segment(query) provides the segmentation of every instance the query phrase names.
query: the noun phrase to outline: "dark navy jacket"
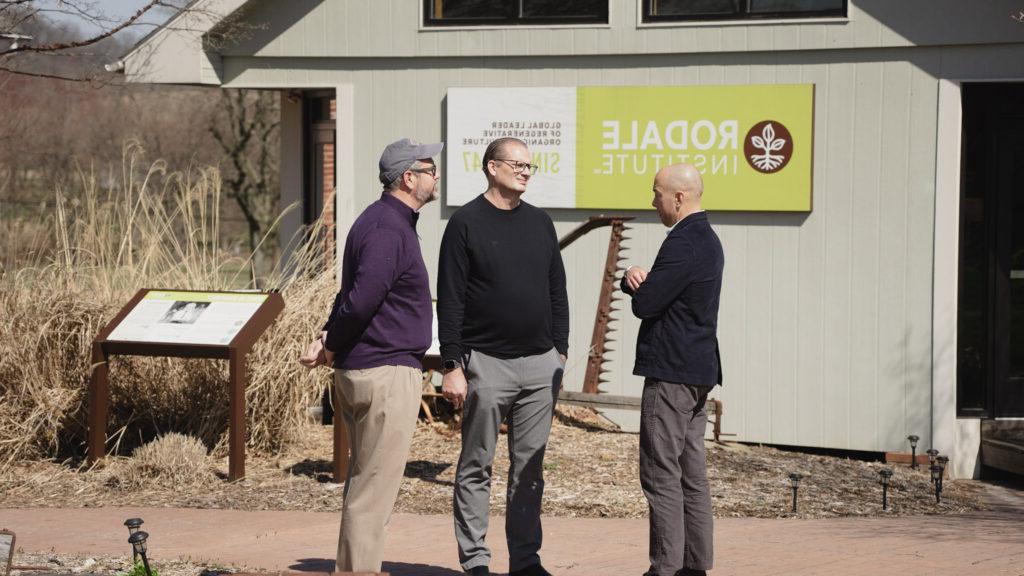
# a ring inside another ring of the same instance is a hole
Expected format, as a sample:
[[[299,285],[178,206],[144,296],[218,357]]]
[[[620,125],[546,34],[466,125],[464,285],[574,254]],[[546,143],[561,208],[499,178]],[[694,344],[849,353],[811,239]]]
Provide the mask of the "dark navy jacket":
[[[717,336],[717,321],[724,263],[724,254],[718,237],[711,227],[704,211],[687,216],[673,228],[659,250],[655,262],[646,279],[634,294],[623,277],[621,289],[632,296],[632,311],[642,321],[638,336],[634,374],[669,382],[709,387],[722,383],[722,377]]]

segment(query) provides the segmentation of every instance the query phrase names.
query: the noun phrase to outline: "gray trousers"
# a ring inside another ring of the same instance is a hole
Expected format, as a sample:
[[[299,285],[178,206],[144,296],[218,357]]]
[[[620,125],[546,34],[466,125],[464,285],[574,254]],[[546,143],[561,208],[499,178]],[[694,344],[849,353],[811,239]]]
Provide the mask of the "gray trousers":
[[[465,364],[468,392],[463,412],[462,447],[456,475],[454,495],[454,522],[461,566],[466,570],[489,565],[491,553],[485,542],[488,524],[491,475],[497,439],[502,421],[507,419],[510,466],[507,485],[506,535],[510,560],[510,570],[517,570],[540,562],[538,553],[542,540],[540,510],[544,486],[543,473],[543,458],[552,423],[554,403],[560,386],[564,367],[556,349],[539,355],[510,359],[499,359],[473,350]]]
[[[707,419],[705,404],[710,388],[663,382],[648,378],[644,384],[641,411],[640,464],[640,481],[649,505],[650,539],[649,544],[650,576],[674,576],[680,569],[709,570],[713,563],[713,523],[704,442]]]

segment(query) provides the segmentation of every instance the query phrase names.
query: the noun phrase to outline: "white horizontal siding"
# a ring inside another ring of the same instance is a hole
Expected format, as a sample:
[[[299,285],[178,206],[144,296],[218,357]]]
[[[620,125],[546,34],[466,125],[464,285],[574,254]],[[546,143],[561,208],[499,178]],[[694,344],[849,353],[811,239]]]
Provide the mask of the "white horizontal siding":
[[[1020,37],[1020,24],[1009,17],[1021,10],[1017,0],[989,0],[969,3],[962,0],[850,0],[849,18],[832,21],[803,21],[683,24],[666,27],[638,26],[638,0],[610,0],[610,23],[603,27],[517,27],[474,29],[426,28],[421,27],[421,0],[295,0],[284,1],[254,0],[246,8],[246,19],[256,26],[238,35],[236,45],[225,50],[230,55],[325,57],[397,57],[630,54],[812,50],[1016,42]]]

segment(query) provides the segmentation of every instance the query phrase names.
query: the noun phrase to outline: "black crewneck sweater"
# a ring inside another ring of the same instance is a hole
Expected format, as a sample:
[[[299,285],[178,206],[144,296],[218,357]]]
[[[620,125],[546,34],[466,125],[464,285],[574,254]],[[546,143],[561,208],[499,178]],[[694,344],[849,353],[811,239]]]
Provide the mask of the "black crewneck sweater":
[[[438,327],[442,359],[462,360],[464,353],[474,349],[503,359],[540,354],[554,347],[562,354],[568,354],[569,313],[564,269],[553,224],[549,216],[542,210],[524,202],[511,210],[499,209],[481,195],[456,211],[445,229],[440,250],[437,292]]]

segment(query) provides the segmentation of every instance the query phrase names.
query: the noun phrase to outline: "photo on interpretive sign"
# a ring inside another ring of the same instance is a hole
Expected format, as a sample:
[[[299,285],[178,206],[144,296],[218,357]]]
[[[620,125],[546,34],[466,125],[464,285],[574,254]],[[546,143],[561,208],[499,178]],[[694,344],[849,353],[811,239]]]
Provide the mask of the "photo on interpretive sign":
[[[204,310],[209,307],[210,302],[196,302],[176,301],[167,312],[160,320],[161,323],[190,324],[194,324]]]
[[[0,569],[3,575],[9,575],[14,551],[15,533],[7,530],[0,530]]]

